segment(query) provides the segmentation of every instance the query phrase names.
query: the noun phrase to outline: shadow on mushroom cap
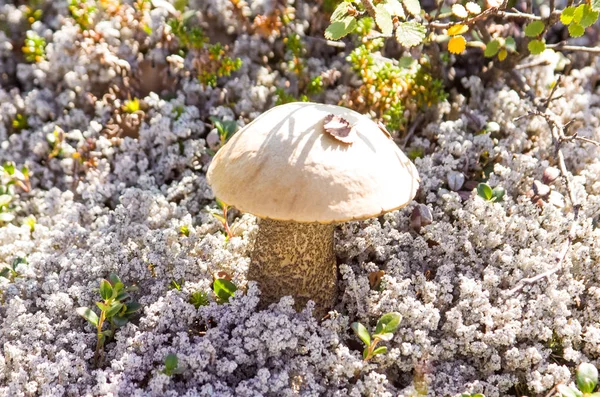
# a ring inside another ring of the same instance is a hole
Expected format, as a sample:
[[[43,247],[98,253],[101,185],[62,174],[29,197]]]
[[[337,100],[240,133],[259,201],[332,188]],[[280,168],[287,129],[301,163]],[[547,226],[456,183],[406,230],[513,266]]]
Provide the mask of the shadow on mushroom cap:
[[[409,203],[417,192],[419,179],[416,168],[392,140],[369,118],[349,109],[339,106],[300,102],[277,106],[263,114],[241,130],[216,154],[208,170],[207,177],[217,197],[240,210],[264,218],[302,222],[335,223],[370,218],[402,207]],[[353,126],[354,141],[350,144],[342,142],[325,132],[324,119],[331,114],[342,117]]]

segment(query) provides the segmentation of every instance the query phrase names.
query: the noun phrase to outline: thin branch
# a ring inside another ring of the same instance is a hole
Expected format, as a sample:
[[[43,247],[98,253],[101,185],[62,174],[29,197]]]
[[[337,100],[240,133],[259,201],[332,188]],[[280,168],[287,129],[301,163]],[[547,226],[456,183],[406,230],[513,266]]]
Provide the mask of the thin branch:
[[[545,66],[550,65],[550,61],[546,59],[538,59],[532,62],[523,64],[519,64],[514,67],[515,70],[520,70],[528,68],[531,68],[539,66]]]
[[[345,43],[340,41],[336,41],[328,40],[323,38],[312,36],[305,36],[303,37],[309,40],[321,42],[329,46],[337,48],[342,48],[342,49],[346,47]]]
[[[600,47],[591,47],[579,46],[567,45],[562,42],[560,43],[547,45],[546,48],[564,51],[583,52],[595,54],[600,54]]]
[[[370,1],[372,0],[361,0],[361,2],[365,9],[372,18],[376,18],[376,12],[373,3]]]
[[[473,17],[467,19],[463,21],[446,23],[432,22],[429,25],[430,27],[440,29],[446,29],[452,26],[460,24],[465,25],[471,25],[477,21],[482,20],[491,15],[499,16],[505,19],[512,19],[539,20],[544,20],[541,17],[531,14],[516,12],[508,12],[499,10],[499,8],[490,8]]]

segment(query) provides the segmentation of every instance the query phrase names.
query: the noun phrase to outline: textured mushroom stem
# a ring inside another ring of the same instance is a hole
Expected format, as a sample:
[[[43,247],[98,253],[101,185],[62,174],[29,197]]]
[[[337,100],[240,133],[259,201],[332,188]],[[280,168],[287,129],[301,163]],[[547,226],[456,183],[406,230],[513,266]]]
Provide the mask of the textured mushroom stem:
[[[290,295],[294,298],[296,311],[303,309],[308,301],[313,300],[316,305],[314,313],[315,317],[320,318],[325,315],[335,302],[337,291],[337,272],[335,255],[333,250],[334,226],[315,223],[301,223],[263,219],[259,223],[259,229],[251,259],[248,278],[257,282],[261,291],[261,306],[265,307],[274,302],[278,302],[281,297]]]

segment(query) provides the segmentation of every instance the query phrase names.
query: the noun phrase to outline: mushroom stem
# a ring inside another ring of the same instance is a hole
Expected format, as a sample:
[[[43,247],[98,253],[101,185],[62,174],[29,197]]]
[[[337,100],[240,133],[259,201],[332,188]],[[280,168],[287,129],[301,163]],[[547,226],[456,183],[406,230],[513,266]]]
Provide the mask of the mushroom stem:
[[[309,300],[313,300],[316,304],[314,312],[315,317],[320,318],[325,315],[335,302],[337,291],[337,272],[335,255],[333,250],[334,224],[302,223],[265,219],[261,219],[249,269],[248,278],[257,282],[261,291],[261,306],[265,307],[274,302],[278,302],[281,297],[290,295],[294,298],[296,311],[303,309]]]

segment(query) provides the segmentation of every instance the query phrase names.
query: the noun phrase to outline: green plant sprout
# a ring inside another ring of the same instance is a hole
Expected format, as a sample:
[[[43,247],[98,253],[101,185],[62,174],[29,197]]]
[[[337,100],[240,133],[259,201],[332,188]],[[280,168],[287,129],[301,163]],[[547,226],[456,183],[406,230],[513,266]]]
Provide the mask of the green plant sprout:
[[[22,51],[26,60],[26,61],[34,63],[40,62],[45,59],[45,51],[46,43],[45,39],[38,35],[36,32],[29,30],[26,35],[24,46],[22,47]]]
[[[498,186],[492,189],[487,183],[479,183],[477,186],[477,194],[482,198],[487,201],[495,202],[499,202],[503,200],[505,194],[505,190],[502,186]]]
[[[15,203],[17,197],[14,189],[15,185],[25,192],[29,192],[31,188],[29,178],[29,172],[27,167],[23,166],[21,170],[18,170],[13,162],[6,162],[0,169],[0,225],[13,221],[15,217],[13,212],[19,208]]]
[[[378,354],[385,354],[387,351],[387,347],[383,346],[376,346],[383,341],[390,341],[393,337],[393,333],[398,329],[402,316],[396,312],[391,312],[384,315],[378,320],[374,334],[370,335],[366,327],[358,321],[351,324],[351,327],[354,332],[366,346],[363,352],[363,357],[364,361],[368,361]]]
[[[180,235],[182,235],[188,237],[189,237],[190,233],[189,227],[186,225],[184,225],[180,227],[179,231]]]
[[[86,30],[92,27],[94,23],[94,18],[95,14],[98,10],[94,0],[69,0],[68,9],[72,17],[82,30]]]
[[[27,115],[22,114],[18,113],[12,121],[11,125],[12,125],[13,130],[17,133],[29,128],[28,120]]]
[[[209,213],[222,223],[226,236],[226,241],[235,236],[234,235],[229,226],[227,218],[228,210],[229,206],[217,198],[216,200],[217,205],[222,212],[221,214],[215,210],[209,210]]]
[[[594,365],[587,363],[581,363],[576,371],[576,382],[568,386],[563,384],[557,386],[558,397],[600,397],[600,392],[594,392],[598,382],[598,371]]]
[[[209,305],[209,301],[207,292],[201,291],[195,291],[190,295],[189,302],[197,309],[201,306],[205,306]]]
[[[223,146],[235,133],[238,129],[238,125],[236,121],[232,120],[222,120],[217,117],[212,116],[209,118],[212,122],[215,129],[216,128],[218,133],[220,142],[219,143],[219,148]]]
[[[99,317],[94,311],[87,307],[80,307],[76,309],[76,312],[91,324],[96,327],[97,333],[97,341],[94,359],[95,365],[99,366],[101,358],[103,354],[103,348],[106,341],[114,336],[116,328],[126,325],[134,313],[141,309],[141,305],[131,300],[129,293],[137,290],[136,286],[125,287],[119,277],[115,274],[111,273],[108,280],[104,278],[100,283],[99,293],[102,299],[96,303],[101,312]],[[103,330],[103,326],[107,320],[110,325],[110,329]]]
[[[46,139],[50,147],[49,158],[59,157],[63,157],[63,150],[62,145],[64,141],[65,136],[64,132],[60,127],[56,127],[53,132],[46,135]]]
[[[7,279],[11,282],[13,282],[15,278],[19,277],[20,275],[17,270],[17,267],[21,264],[27,264],[26,258],[18,257],[13,260],[12,265],[6,265],[0,268],[0,277],[3,277]]]
[[[184,372],[183,368],[179,367],[177,354],[171,353],[165,357],[164,367],[165,367],[162,373],[168,376],[171,376],[176,374],[180,374]]]
[[[194,57],[193,63],[199,72],[197,76],[200,82],[207,86],[215,87],[219,77],[228,76],[242,66],[242,62],[240,58],[233,59],[227,55],[227,48],[220,43],[210,44],[202,29],[198,26],[192,26],[191,21],[196,12],[192,10],[182,14],[180,17],[170,19],[167,23],[170,28],[172,33],[177,39],[179,45],[178,54],[184,58],[190,52]]]

